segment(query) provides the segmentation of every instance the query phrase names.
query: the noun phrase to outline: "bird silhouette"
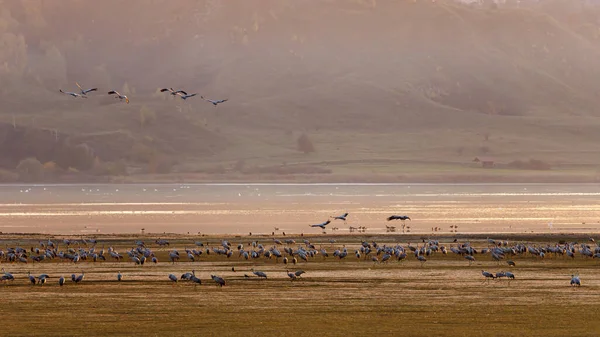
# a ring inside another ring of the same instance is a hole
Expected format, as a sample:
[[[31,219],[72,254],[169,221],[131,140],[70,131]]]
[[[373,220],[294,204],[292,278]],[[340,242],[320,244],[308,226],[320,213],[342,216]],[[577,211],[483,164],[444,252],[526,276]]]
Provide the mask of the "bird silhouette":
[[[127,96],[125,95],[123,95],[116,91],[113,90],[108,92],[108,95],[116,95],[115,98],[117,98],[121,100],[125,100],[127,104],[129,104],[129,100]]]
[[[206,97],[201,96],[201,100],[202,99],[213,104],[215,106],[216,106],[221,103],[228,101],[228,99],[213,100],[205,98]]]

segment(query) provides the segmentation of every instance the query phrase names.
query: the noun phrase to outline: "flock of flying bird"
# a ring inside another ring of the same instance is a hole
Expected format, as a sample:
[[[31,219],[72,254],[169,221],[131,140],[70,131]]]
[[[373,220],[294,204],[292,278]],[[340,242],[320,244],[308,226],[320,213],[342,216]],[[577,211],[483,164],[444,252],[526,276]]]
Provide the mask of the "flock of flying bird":
[[[334,216],[322,223],[311,225],[308,226],[315,228],[321,228],[324,232],[325,230],[327,225],[328,225],[332,222],[332,218],[334,220],[341,220],[345,222],[343,223],[346,223],[349,213],[346,212],[341,215],[337,216]],[[412,219],[408,216],[404,215],[392,215],[386,218],[387,221],[398,220],[404,221]]]
[[[333,251],[331,257],[340,260],[354,257],[358,260],[368,260],[374,263],[388,263],[395,260],[399,262],[404,261],[411,255],[423,265],[437,254],[458,256],[468,261],[470,267],[478,255],[486,255],[498,263],[504,260],[509,267],[516,267],[513,257],[524,257],[528,255],[536,259],[543,259],[550,256],[575,259],[577,253],[584,258],[600,258],[600,244],[593,247],[585,243],[573,242],[541,245],[520,243],[510,245],[507,240],[499,241],[487,238],[487,247],[477,249],[468,242],[459,243],[457,239],[447,247],[436,240],[423,240],[422,244],[413,245],[410,243],[405,247],[399,244],[389,245],[363,241],[353,252],[344,245]],[[219,245],[211,248],[199,241],[194,242],[195,249],[184,248],[185,254],[170,248],[170,242],[164,239],[158,239],[153,242],[163,250],[168,248],[168,258],[170,263],[174,264],[185,258],[191,262],[198,262],[202,255],[214,254],[229,259],[235,255],[241,260],[248,261],[262,259],[280,261],[285,265],[291,264],[295,265],[301,261],[308,262],[319,257],[326,260],[331,254],[320,244],[319,248],[305,238],[301,244],[290,238],[282,240],[275,238],[268,245],[257,241],[249,242],[246,247],[242,242],[235,246],[226,240],[220,241]],[[51,260],[76,264],[83,261],[94,262],[110,260],[120,262],[125,259],[125,255],[120,253],[113,247],[97,249],[98,242],[94,239],[77,241],[64,239],[63,243],[66,249],[60,250],[58,244],[50,240],[39,242],[39,247],[31,247],[29,251],[19,246],[0,250],[0,261],[11,263],[40,263]],[[135,246],[126,252],[128,259],[136,265],[142,266],[147,262],[158,264],[157,254],[142,241],[137,239]],[[485,282],[507,278],[510,282],[516,275],[509,271],[502,271],[495,273],[481,270]],[[180,280],[189,281],[197,285],[202,283],[193,270],[178,277],[171,273],[167,279],[175,283]],[[36,277],[28,273],[28,279],[31,284],[45,284],[50,277],[47,273]],[[293,281],[305,273],[302,269],[292,272],[286,270],[287,276]],[[211,275],[211,279],[220,287],[226,285],[225,279],[216,275]],[[13,281],[15,276],[4,269],[0,281]],[[79,275],[71,274],[71,281],[77,284],[84,280],[85,272]],[[571,286],[581,286],[581,280],[578,275],[571,275]],[[266,272],[252,268],[251,273],[260,278],[267,278]],[[411,220],[408,216],[392,215],[387,220]],[[346,221],[349,213],[330,218]],[[65,279],[62,275],[57,281],[60,286],[65,285]],[[124,275],[118,272],[116,281],[122,281]],[[328,244],[335,245],[336,239],[330,239]],[[326,227],[323,223],[312,227]],[[249,274],[244,274],[244,278],[251,278]],[[236,272],[235,266],[230,271]],[[590,237],[590,242],[596,242]]]
[[[87,94],[91,92],[98,91],[98,88],[94,88],[84,89],[76,82],[77,87],[79,88],[79,92],[70,92],[59,89],[59,92],[69,95],[75,98],[88,98]],[[179,96],[181,99],[186,100],[197,95],[197,93],[193,93],[189,94],[183,90],[175,90],[172,88],[164,88],[159,91],[162,92],[167,92],[174,96]],[[128,104],[130,102],[128,96],[120,94],[117,90],[108,91],[108,95],[114,95],[115,98],[124,101]],[[216,106],[229,100],[227,99],[222,99],[216,100],[208,99],[201,95],[200,98]]]

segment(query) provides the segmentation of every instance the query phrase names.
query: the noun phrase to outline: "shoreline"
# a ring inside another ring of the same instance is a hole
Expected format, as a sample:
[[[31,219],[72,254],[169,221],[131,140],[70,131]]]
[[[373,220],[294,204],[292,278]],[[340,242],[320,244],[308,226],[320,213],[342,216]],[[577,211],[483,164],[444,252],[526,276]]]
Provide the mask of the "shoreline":
[[[348,174],[287,174],[283,175],[271,174],[241,174],[235,173],[213,174],[191,173],[147,174],[135,174],[123,176],[93,176],[82,173],[61,175],[38,181],[6,181],[1,185],[26,184],[144,184],[208,184],[231,183],[248,184],[252,183],[291,184],[432,184],[469,184],[502,183],[574,184],[587,183],[600,183],[600,174],[594,170],[554,171],[482,169],[472,172],[453,171],[440,172],[403,173],[400,169],[397,174],[364,173]]]
[[[267,240],[262,242],[275,245],[274,240],[295,239],[297,244],[302,244],[302,240],[306,240],[329,244],[328,239],[348,239],[355,243],[359,239],[365,241],[379,241],[403,243],[410,242],[418,243],[433,239],[445,242],[451,242],[456,238],[459,242],[470,241],[485,241],[489,238],[500,240],[507,240],[511,242],[542,242],[568,240],[574,240],[581,243],[588,242],[590,238],[600,233],[570,233],[566,232],[556,233],[543,232],[537,233],[477,233],[453,234],[447,233],[435,235],[390,233],[371,233],[319,234],[295,234],[283,235],[279,234],[273,235],[262,233],[254,235],[218,234],[208,234],[198,235],[174,233],[148,233],[144,234],[136,233],[97,233],[84,235],[62,234],[28,233],[21,233],[17,232],[11,233],[0,232],[0,241],[21,240],[60,239],[66,238],[75,240],[83,238],[87,240],[94,239],[105,241],[119,241],[131,238],[149,240],[152,244],[154,240],[163,239],[171,240],[178,245],[182,241],[193,240],[220,245],[221,240],[244,241],[256,241]]]

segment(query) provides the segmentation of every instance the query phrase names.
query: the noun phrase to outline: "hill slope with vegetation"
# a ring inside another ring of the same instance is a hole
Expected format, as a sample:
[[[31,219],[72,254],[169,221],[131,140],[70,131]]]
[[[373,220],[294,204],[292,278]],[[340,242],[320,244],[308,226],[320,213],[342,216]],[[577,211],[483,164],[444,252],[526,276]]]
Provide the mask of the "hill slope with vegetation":
[[[289,0],[221,1],[108,0],[92,4],[82,0],[44,1],[4,1],[0,1],[0,100],[1,179],[5,181],[116,180],[281,180],[467,180],[528,179],[542,175],[547,179],[594,179],[600,162],[598,150],[600,118],[598,86],[600,71],[600,9],[560,1],[515,5],[466,5],[448,1],[365,1],[329,0],[302,2]],[[230,98],[216,107],[195,97],[185,101],[158,91],[162,87],[180,88],[212,98]],[[76,91],[75,81],[86,87],[99,87],[86,100],[60,94],[57,90]],[[484,171],[471,161],[476,157],[492,157],[496,168]],[[132,103],[125,104],[105,93],[113,89],[128,95]]]

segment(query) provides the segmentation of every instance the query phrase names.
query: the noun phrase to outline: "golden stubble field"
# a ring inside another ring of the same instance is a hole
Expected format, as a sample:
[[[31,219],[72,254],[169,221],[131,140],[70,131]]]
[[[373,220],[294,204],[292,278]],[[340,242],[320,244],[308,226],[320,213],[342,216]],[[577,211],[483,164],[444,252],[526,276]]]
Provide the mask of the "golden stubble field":
[[[203,241],[207,248],[218,247],[222,237],[168,236],[170,247],[161,248],[154,244],[155,236],[98,236],[96,249],[113,247],[125,257],[123,262],[61,262],[57,259],[40,263],[16,264],[2,262],[2,267],[15,275],[16,280],[0,285],[3,302],[0,313],[3,318],[2,336],[34,335],[61,336],[117,336],[148,335],[152,336],[197,335],[217,336],[246,335],[298,336],[302,335],[351,336],[378,333],[412,336],[421,335],[474,336],[515,335],[597,335],[600,330],[598,303],[600,296],[599,260],[579,256],[573,259],[548,255],[543,259],[529,255],[512,257],[517,266],[509,267],[505,261],[492,261],[489,253],[475,255],[476,261],[470,266],[464,258],[452,253],[445,255],[437,253],[422,265],[411,253],[403,262],[375,263],[368,258],[357,259],[353,254],[363,240],[390,245],[423,244],[419,236],[398,235],[362,236],[341,235],[293,237],[297,242],[292,247],[304,246],[303,239],[328,250],[330,257],[318,256],[294,265],[262,257],[245,261],[236,253],[231,257],[203,254],[195,263],[187,260],[184,249],[196,248],[194,241]],[[159,259],[159,264],[134,265],[125,252],[135,246],[136,239],[143,239]],[[28,249],[49,237],[40,235],[3,235],[2,246],[13,247],[17,244]],[[539,246],[552,245],[561,239],[560,235],[508,236],[510,244],[521,242]],[[275,245],[273,237],[227,237],[235,252],[238,242],[247,245],[256,239],[267,248]],[[481,269],[492,272],[511,271],[517,278],[509,283],[507,279],[485,282]],[[182,280],[175,284],[168,279],[170,272],[178,276],[193,269],[202,282],[199,286]],[[35,275],[46,273],[51,277],[46,285],[29,285],[27,271]],[[478,249],[490,246],[485,237],[465,236],[459,242],[469,242]],[[580,274],[583,285],[579,288],[569,287],[570,274]],[[168,252],[176,248],[183,257],[174,265],[168,261]],[[291,281],[285,272],[289,269],[306,271],[297,281]],[[210,278],[211,273],[223,277],[228,284],[220,289]],[[348,249],[348,256],[341,260],[331,256],[332,252],[343,247]],[[453,236],[440,236],[440,245],[455,246]],[[567,236],[567,242],[587,242],[586,236]],[[70,281],[70,274],[86,275],[79,285]],[[252,274],[251,268],[266,272],[268,279],[260,279]],[[66,249],[60,237],[52,237],[61,250]],[[63,274],[67,280],[63,287],[58,287],[58,279]],[[124,277],[121,282],[116,281],[119,270]],[[336,243],[328,242],[335,236]]]

